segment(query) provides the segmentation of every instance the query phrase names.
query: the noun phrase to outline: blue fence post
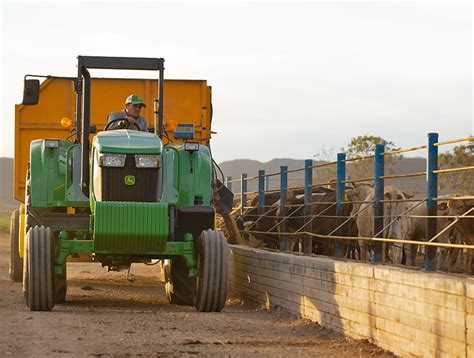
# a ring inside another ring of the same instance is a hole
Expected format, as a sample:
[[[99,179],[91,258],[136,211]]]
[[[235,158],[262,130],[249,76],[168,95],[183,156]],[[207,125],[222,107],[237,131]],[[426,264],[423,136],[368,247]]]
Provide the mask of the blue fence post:
[[[265,186],[264,188],[265,180],[265,170],[259,170],[258,173],[258,215],[262,215],[264,214],[265,200]]]
[[[438,169],[438,147],[434,145],[438,142],[438,133],[428,133],[428,145],[427,174],[427,216],[437,216],[437,206],[436,199],[438,195],[438,175],[432,172]],[[436,271],[436,256],[437,248],[433,246],[427,246],[425,252],[425,271]],[[426,239],[429,240],[437,234],[437,218],[427,218],[426,231],[427,232]]]
[[[267,176],[265,178],[265,190],[268,191],[270,190],[270,178],[271,177]]]
[[[279,220],[282,220],[286,215],[286,211],[285,207],[287,199],[288,179],[288,166],[280,166],[280,216]],[[287,236],[280,234],[279,237],[279,243],[280,251],[287,251],[288,247],[287,242],[288,244]],[[280,232],[287,232],[287,223],[284,219],[280,224]]]
[[[306,159],[304,162],[304,209],[305,223],[310,220],[312,199],[312,176],[313,168],[312,170],[313,160],[311,159]],[[308,236],[305,236],[304,241],[304,254],[312,254],[312,237]],[[309,227],[305,227],[307,231],[310,231]]]
[[[232,178],[231,176],[227,176],[226,181],[226,185],[229,190],[232,191]]]
[[[384,228],[384,205],[383,201],[384,197],[384,179],[380,178],[384,175],[384,157],[382,154],[385,150],[385,146],[382,144],[377,144],[375,148],[374,165],[374,234],[378,233]],[[374,252],[373,263],[379,263],[383,261],[383,242],[374,242]],[[376,236],[379,237],[383,237],[383,232]]]
[[[343,211],[343,205],[345,193],[345,184],[344,182],[346,178],[346,167],[345,163],[346,155],[345,153],[338,153],[337,155],[336,172],[337,170],[336,181],[336,216],[338,217],[336,221],[337,227],[341,224],[344,218],[341,218]],[[336,244],[335,257],[343,257],[343,245],[340,240],[336,240]],[[335,234],[336,235],[340,234],[337,231]]]
[[[247,174],[242,172],[241,177],[241,214],[244,212],[245,208],[247,205]]]

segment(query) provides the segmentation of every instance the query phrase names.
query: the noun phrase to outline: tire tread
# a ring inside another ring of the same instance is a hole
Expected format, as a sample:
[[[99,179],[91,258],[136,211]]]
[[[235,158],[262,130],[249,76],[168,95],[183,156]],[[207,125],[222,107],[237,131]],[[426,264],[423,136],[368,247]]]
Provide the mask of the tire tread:
[[[200,261],[199,283],[195,295],[195,306],[198,311],[205,312],[217,312],[221,311],[225,304],[227,292],[227,240],[221,231],[209,229],[202,232],[197,242],[198,258]]]
[[[50,311],[54,305],[54,292],[55,288],[54,277],[54,252],[52,235],[50,229],[43,226],[35,226],[28,231],[26,243],[26,255],[27,265],[26,276],[24,282],[24,288],[26,301],[27,305],[31,311]]]

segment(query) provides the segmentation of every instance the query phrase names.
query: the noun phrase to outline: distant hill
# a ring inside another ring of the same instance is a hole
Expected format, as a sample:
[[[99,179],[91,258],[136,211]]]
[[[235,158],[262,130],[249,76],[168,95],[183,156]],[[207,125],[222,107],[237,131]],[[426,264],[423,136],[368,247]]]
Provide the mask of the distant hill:
[[[19,206],[19,203],[13,199],[13,158],[6,158],[2,157],[4,158],[0,158],[0,210],[6,210],[14,208]]]

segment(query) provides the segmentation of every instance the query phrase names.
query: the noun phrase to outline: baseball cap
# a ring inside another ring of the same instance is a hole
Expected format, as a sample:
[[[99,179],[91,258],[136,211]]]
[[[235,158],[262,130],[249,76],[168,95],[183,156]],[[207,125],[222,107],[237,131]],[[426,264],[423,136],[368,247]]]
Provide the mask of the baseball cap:
[[[131,95],[127,97],[125,104],[140,104],[144,107],[146,107],[146,106],[141,96],[135,94],[131,94]]]

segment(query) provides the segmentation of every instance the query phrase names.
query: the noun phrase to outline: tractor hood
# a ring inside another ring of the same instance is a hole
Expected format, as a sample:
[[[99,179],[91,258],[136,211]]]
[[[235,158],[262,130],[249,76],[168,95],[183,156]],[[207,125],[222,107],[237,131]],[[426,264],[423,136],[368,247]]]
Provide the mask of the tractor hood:
[[[96,149],[101,153],[110,153],[153,154],[161,154],[162,150],[162,142],[156,134],[146,132],[131,130],[113,130],[101,132],[95,136],[93,144]]]

